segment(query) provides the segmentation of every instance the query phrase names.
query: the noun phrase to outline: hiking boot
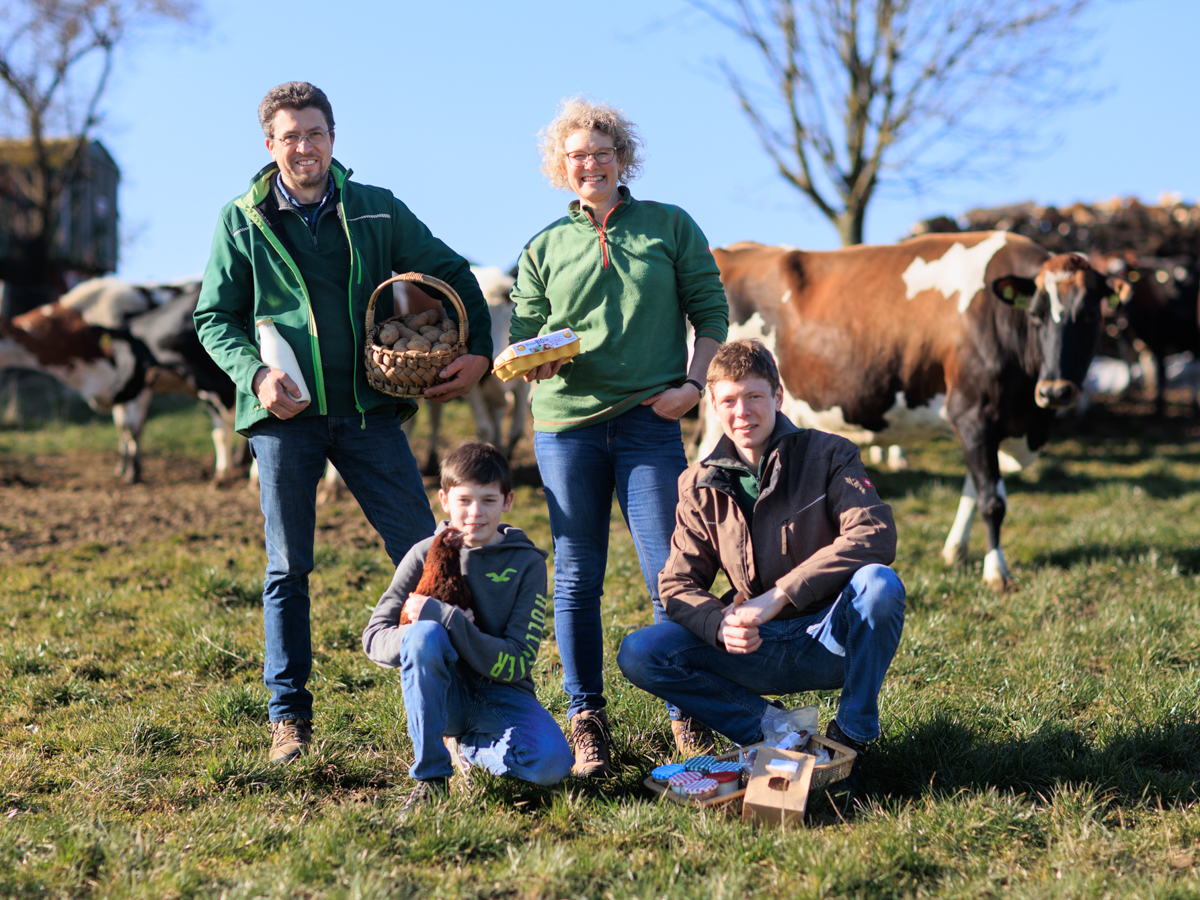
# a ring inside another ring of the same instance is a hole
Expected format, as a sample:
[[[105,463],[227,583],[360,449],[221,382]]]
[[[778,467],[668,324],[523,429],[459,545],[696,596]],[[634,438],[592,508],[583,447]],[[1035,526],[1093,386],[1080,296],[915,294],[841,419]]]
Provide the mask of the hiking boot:
[[[699,755],[709,755],[715,752],[715,737],[713,733],[707,726],[692,718],[685,718],[671,721],[671,727],[677,752],[681,757],[688,758]]]
[[[575,761],[571,773],[580,777],[611,777],[613,773],[611,766],[611,736],[605,710],[584,710],[571,718],[571,741],[574,747]]]
[[[835,718],[827,726],[826,737],[855,751],[856,755],[851,767],[849,775],[845,778],[828,786],[827,791],[832,797],[853,802],[860,800],[862,784],[862,764],[867,753],[867,744],[850,738],[842,731]]]
[[[443,736],[443,743],[450,756],[455,771],[460,777],[459,786],[463,789],[469,789],[472,784],[472,766],[463,755],[457,737]]]
[[[269,753],[269,760],[274,763],[288,762],[309,751],[312,740],[312,722],[308,719],[287,719],[270,723],[272,743]]]
[[[400,816],[405,817],[411,814],[420,807],[446,796],[448,792],[446,778],[435,778],[426,780],[417,780],[413,788],[400,809]]]

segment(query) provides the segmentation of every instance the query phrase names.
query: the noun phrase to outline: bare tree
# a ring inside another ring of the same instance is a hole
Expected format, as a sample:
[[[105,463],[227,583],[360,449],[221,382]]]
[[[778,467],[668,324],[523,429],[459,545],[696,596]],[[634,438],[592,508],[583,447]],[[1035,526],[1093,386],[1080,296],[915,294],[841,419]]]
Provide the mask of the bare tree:
[[[1087,0],[762,0],[688,0],[753,46],[766,80],[747,80],[727,60],[720,63],[741,107],[780,174],[836,226],[844,246],[862,242],[866,209],[879,186],[892,180],[917,191],[937,180],[1011,159],[1030,143],[1046,113],[1088,96],[1077,86],[1084,35],[1080,22]]]
[[[23,150],[0,174],[0,196],[19,212],[19,234],[13,236],[18,248],[5,271],[30,298],[37,299],[40,286],[52,285],[59,277],[51,256],[64,193],[79,170],[89,142],[101,120],[101,102],[109,83],[117,49],[136,32],[159,21],[187,22],[194,15],[192,0],[6,0],[0,4],[0,105],[4,113],[2,130]],[[8,313],[32,304],[16,301]]]

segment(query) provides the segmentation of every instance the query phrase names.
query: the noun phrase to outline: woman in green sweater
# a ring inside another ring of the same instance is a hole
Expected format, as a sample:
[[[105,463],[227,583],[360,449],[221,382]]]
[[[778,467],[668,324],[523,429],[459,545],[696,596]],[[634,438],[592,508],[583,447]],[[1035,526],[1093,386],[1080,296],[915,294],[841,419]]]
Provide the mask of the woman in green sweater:
[[[709,362],[727,333],[728,309],[718,270],[699,226],[678,206],[634,199],[625,184],[641,170],[641,146],[635,127],[615,108],[575,99],[563,103],[557,118],[542,132],[543,170],[553,185],[576,193],[566,215],[533,237],[521,254],[511,329],[512,343],[570,326],[579,335],[582,349],[572,361],[545,364],[525,376],[538,383],[532,398],[536,454],[547,497],[555,550],[555,630],[562,661],[577,776],[611,775],[611,743],[602,688],[603,640],[600,609],[608,546],[608,525],[614,489],[633,539],[658,622],[664,616],[658,598],[658,575],[668,556],[677,500],[677,479],[686,466],[678,419],[700,400]],[[688,747],[705,737],[669,707],[677,745]],[[689,367],[686,327],[690,320],[696,335]]]

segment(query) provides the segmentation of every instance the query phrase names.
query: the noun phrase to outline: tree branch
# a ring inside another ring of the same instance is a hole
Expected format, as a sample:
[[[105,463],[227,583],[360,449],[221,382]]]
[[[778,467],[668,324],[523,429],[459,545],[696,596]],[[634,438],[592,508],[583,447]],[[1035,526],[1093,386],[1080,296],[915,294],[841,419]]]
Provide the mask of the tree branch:
[[[1083,37],[1079,23],[1091,0],[912,0],[809,0],[803,11],[791,0],[688,0],[755,50],[764,76],[761,90],[724,60],[720,65],[739,105],[780,174],[836,224],[861,219],[877,187],[883,183],[915,184],[943,174],[988,165],[1002,149],[1010,158],[1020,152],[1022,137],[1032,133],[1036,113],[1088,95],[1074,85],[1081,71],[1075,59]]]

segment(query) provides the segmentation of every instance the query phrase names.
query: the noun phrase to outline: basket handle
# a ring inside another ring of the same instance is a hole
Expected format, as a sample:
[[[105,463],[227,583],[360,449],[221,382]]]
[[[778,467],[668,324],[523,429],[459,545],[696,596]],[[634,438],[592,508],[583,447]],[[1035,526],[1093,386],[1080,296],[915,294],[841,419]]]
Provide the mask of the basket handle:
[[[465,307],[459,295],[451,285],[432,276],[417,272],[410,272],[391,277],[377,286],[370,298],[366,315],[365,330],[366,340],[369,346],[371,338],[371,330],[374,324],[375,305],[378,296],[384,288],[396,282],[404,282],[422,284],[435,288],[449,298],[459,315],[459,336],[458,345],[465,350],[468,338],[468,321]]]

